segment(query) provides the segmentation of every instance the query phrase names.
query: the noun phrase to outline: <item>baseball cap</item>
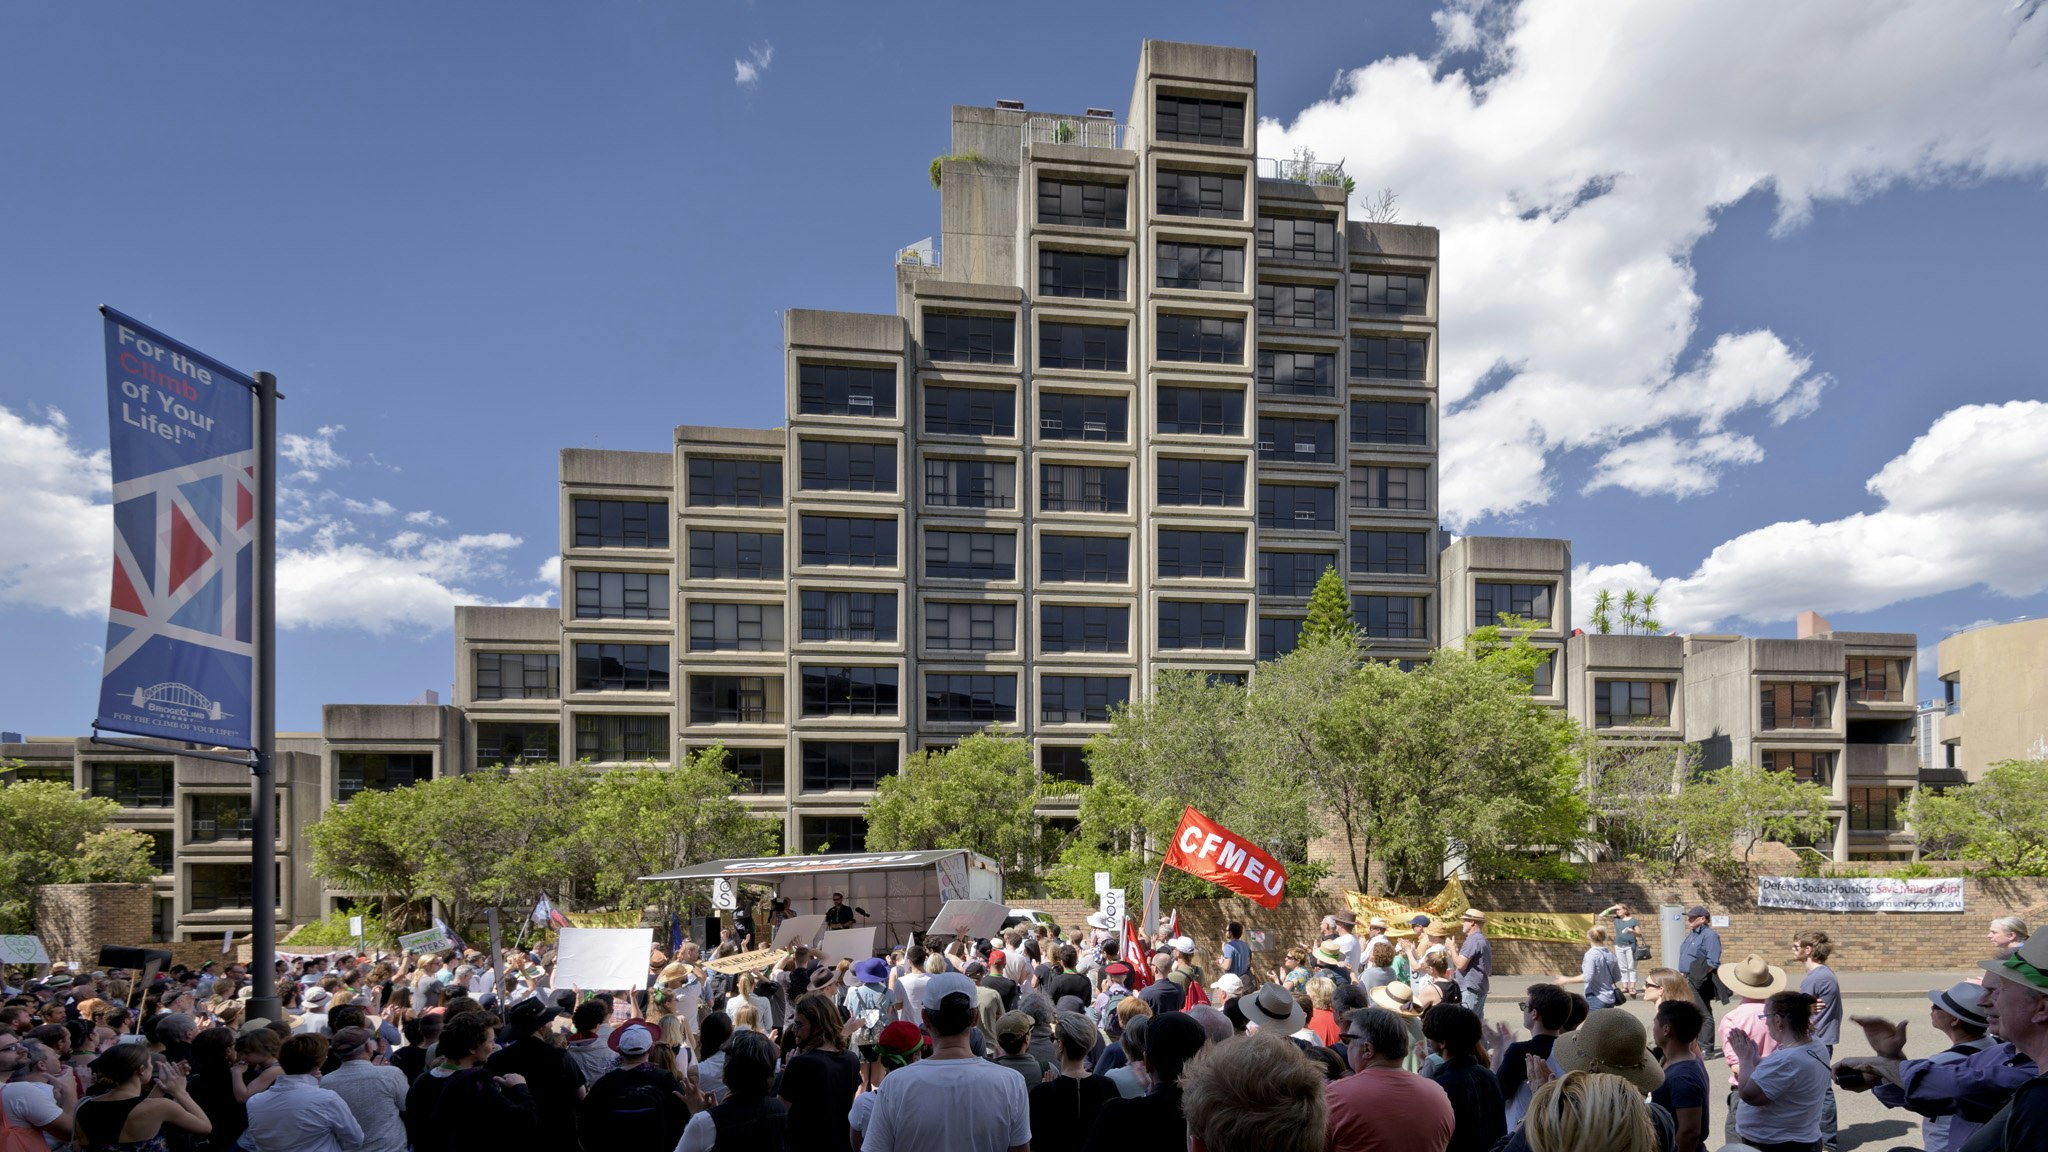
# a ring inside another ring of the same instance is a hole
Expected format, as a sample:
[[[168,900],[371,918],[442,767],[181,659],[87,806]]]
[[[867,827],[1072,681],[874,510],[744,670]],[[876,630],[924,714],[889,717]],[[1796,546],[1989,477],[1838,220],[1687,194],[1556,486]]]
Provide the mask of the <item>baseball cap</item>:
[[[620,1029],[618,1033],[613,1039],[615,1048],[622,1054],[642,1054],[648,1052],[655,1042],[654,1034],[651,1028],[644,1024],[629,1024]]]
[[[1694,905],[1687,909],[1685,916],[1688,918],[1708,918],[1710,914],[1706,906],[1702,905]]]
[[[1172,939],[1169,944],[1174,950],[1184,955],[1193,953],[1197,948],[1192,938],[1185,936],[1180,936]]]
[[[1024,1036],[1031,1032],[1034,1021],[1029,1013],[1013,1010],[1002,1015],[996,1022],[994,1031],[998,1038]]]
[[[891,1023],[880,1031],[876,1044],[885,1051],[900,1054],[904,1054],[918,1050],[924,1043],[924,1036],[918,1026],[907,1021],[899,1020]]]
[[[954,996],[964,997],[971,1004],[977,999],[977,988],[970,979],[956,972],[948,971],[930,977],[923,990],[922,998],[928,1006],[937,1007],[945,1000]]]

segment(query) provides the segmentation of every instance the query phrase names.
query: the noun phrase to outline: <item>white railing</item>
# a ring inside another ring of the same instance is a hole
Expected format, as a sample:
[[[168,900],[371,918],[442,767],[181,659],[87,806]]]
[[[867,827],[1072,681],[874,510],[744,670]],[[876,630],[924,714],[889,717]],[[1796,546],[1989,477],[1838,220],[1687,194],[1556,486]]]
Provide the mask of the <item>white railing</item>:
[[[1347,179],[1343,162],[1325,162],[1292,158],[1259,157],[1257,161],[1258,174],[1261,178],[1344,187]]]
[[[1022,145],[1041,144],[1059,144],[1095,148],[1120,148],[1125,127],[1113,120],[1097,117],[1030,117],[1022,127],[1021,137]]]

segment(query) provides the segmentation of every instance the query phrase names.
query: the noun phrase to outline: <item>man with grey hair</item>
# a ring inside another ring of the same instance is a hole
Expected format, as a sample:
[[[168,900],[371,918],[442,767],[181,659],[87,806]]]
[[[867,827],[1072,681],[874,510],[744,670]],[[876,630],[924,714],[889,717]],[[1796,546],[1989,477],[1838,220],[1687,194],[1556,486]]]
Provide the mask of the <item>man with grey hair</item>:
[[[1213,1005],[1198,1005],[1184,1009],[1185,1013],[1201,1025],[1209,1042],[1215,1044],[1231,1038],[1235,1030],[1227,1014]]]
[[[321,1086],[339,1095],[362,1129],[363,1139],[356,1152],[405,1152],[408,1143],[402,1116],[410,1084],[403,1070],[374,1063],[375,1034],[366,1027],[341,1028],[331,1039],[330,1054],[340,1060],[340,1066],[321,1078]]]
[[[1393,1146],[1418,1152],[1445,1152],[1455,1125],[1454,1110],[1444,1090],[1433,1081],[1402,1068],[1411,1041],[1405,1021],[1395,1013],[1377,1006],[1353,1011],[1345,1019],[1344,1039],[1352,1073],[1328,1086],[1329,1152],[1359,1152]]]

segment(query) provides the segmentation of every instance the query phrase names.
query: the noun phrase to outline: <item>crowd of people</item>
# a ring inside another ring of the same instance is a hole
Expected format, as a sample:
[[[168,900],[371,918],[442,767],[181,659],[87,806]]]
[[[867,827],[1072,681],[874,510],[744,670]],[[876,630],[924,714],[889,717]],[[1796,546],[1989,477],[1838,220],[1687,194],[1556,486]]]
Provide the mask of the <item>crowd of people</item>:
[[[1833,1059],[1845,1018],[1827,935],[1808,931],[1791,942],[1798,979],[1760,955],[1725,961],[1706,908],[1693,908],[1677,967],[1637,970],[1640,925],[1618,904],[1590,934],[1582,971],[1523,988],[1520,1029],[1484,1022],[1493,969],[1484,913],[1469,909],[1453,924],[1418,914],[1400,932],[1342,911],[1266,971],[1235,922],[1213,943],[1166,933],[1130,947],[1099,913],[1071,933],[1023,924],[988,939],[930,940],[876,957],[834,960],[801,946],[760,965],[730,940],[709,955],[693,943],[651,958],[645,987],[614,991],[553,987],[549,950],[360,956],[280,959],[278,1020],[249,1015],[251,983],[239,964],[175,967],[145,984],[126,973],[57,969],[8,989],[0,1020],[0,1151],[98,1152],[454,1152],[474,1147],[696,1152],[731,1149],[878,1152],[1185,1152],[1695,1152],[1732,1146],[1768,1152],[1817,1152],[1833,1146],[1835,1091],[1864,1091],[1919,1116],[1929,1152],[2048,1150],[2048,943],[2011,917],[1996,922],[1979,978],[1928,992],[1931,1022],[1948,1047],[1909,1057],[1906,1023],[1856,1016],[1876,1056]],[[1713,1100],[1707,1061],[1727,1062],[1731,1092]],[[1621,1004],[1636,995],[1655,1006],[1648,1026]]]

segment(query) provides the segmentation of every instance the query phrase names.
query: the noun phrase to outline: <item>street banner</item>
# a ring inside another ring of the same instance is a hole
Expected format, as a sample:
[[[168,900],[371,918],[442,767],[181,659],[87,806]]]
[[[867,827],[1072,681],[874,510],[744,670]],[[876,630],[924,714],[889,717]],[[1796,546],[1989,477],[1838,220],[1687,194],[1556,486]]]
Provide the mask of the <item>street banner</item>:
[[[1760,876],[1758,906],[1811,911],[1848,912],[1959,913],[1965,911],[1963,878],[1817,878]]]
[[[1286,873],[1272,856],[1188,807],[1174,836],[1165,864],[1223,887],[1269,909],[1277,907],[1285,891]]]
[[[1348,890],[1345,895],[1350,910],[1361,917],[1380,916],[1388,922],[1387,935],[1393,938],[1410,938],[1419,934],[1408,924],[1416,914],[1428,914],[1447,935],[1457,935],[1457,917],[1471,905],[1460,881],[1450,880],[1437,895],[1418,905],[1389,897],[1374,897]],[[1486,910],[1485,935],[1492,940],[1524,940],[1584,944],[1587,930],[1602,920],[1592,913],[1516,912]]]
[[[112,591],[96,729],[251,750],[256,509],[253,379],[110,309],[103,309],[108,384],[114,533]]]

